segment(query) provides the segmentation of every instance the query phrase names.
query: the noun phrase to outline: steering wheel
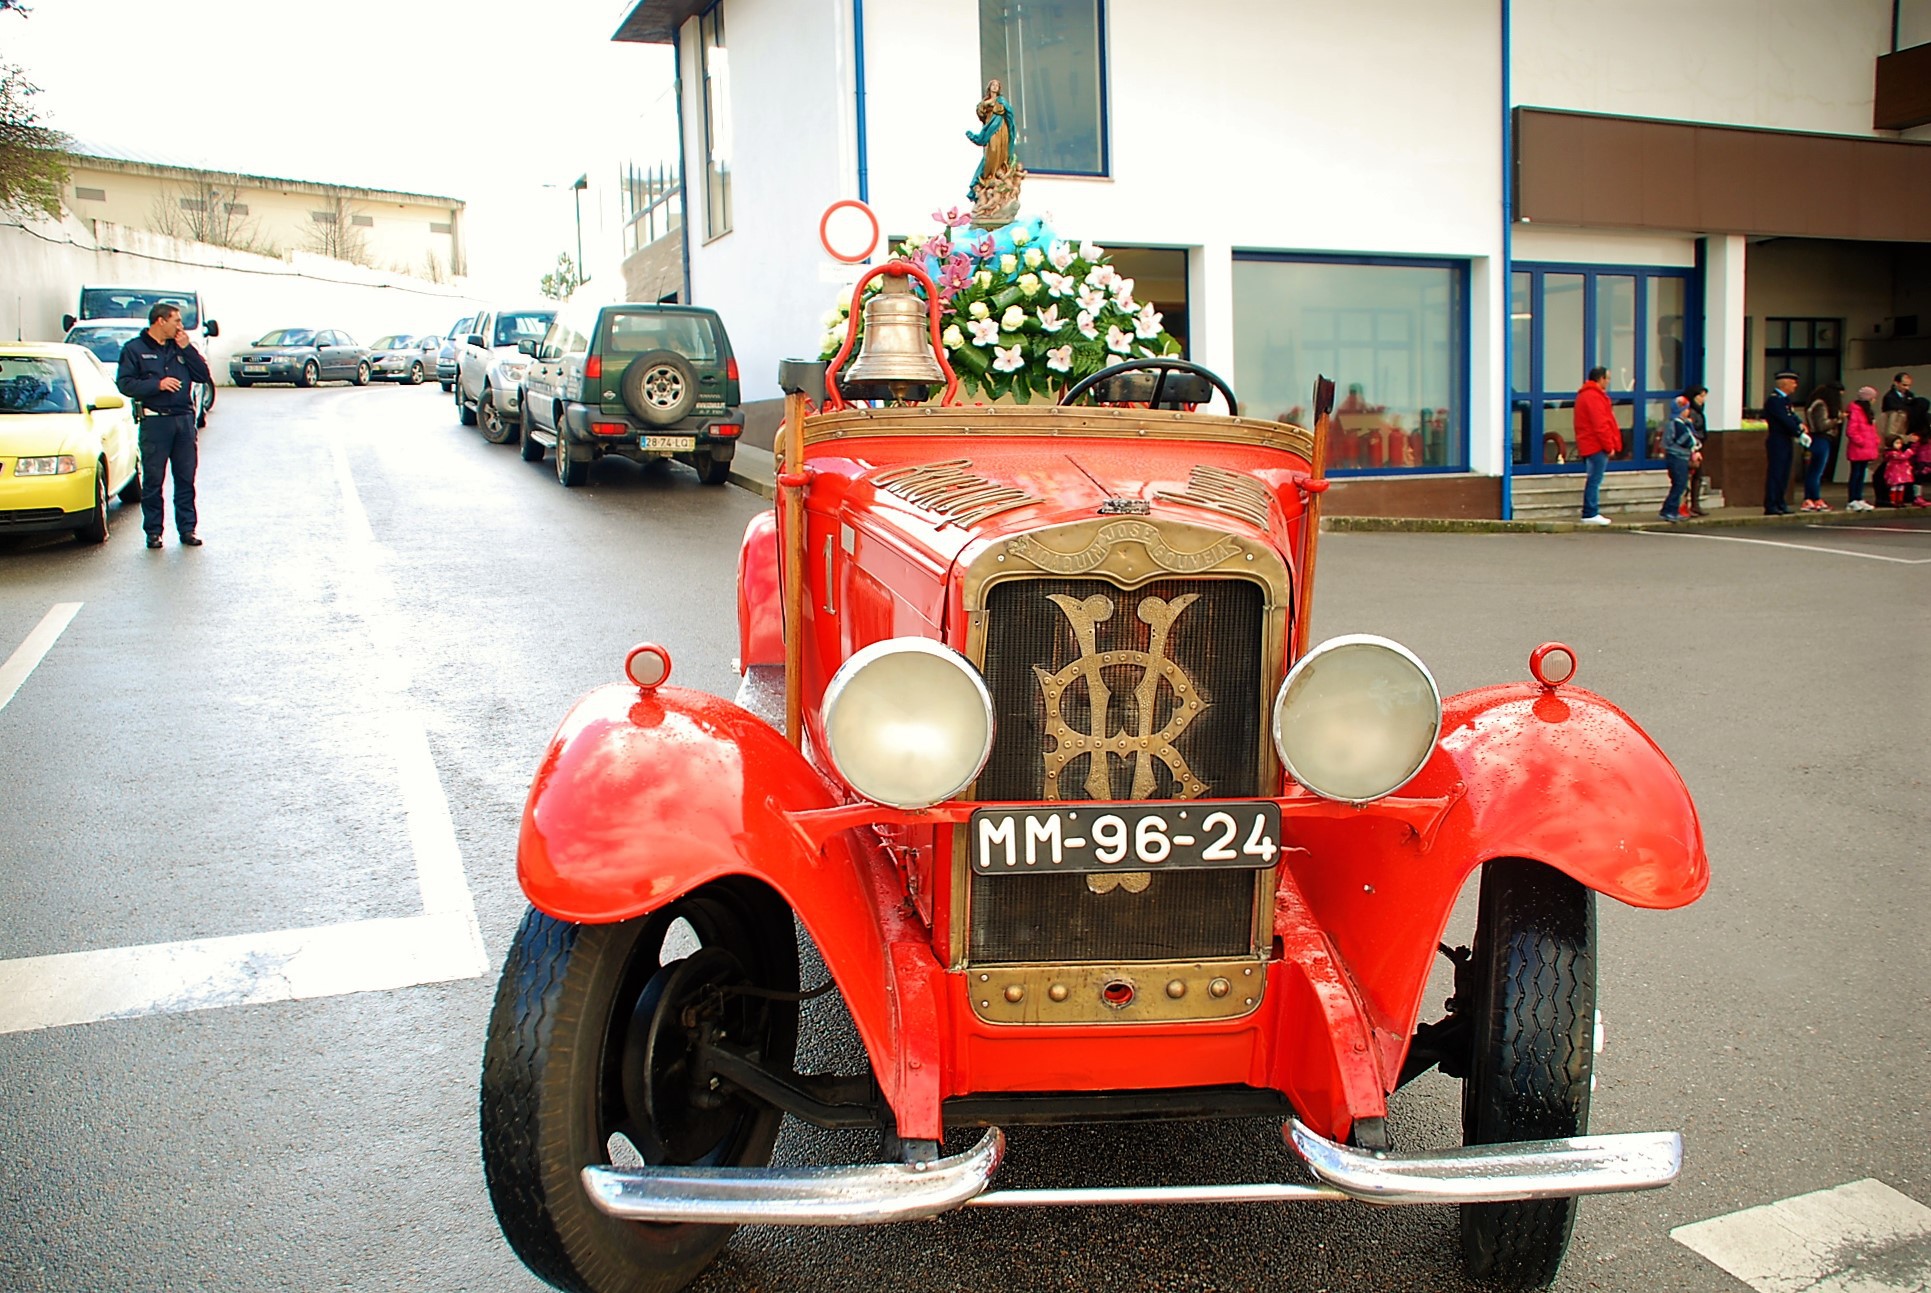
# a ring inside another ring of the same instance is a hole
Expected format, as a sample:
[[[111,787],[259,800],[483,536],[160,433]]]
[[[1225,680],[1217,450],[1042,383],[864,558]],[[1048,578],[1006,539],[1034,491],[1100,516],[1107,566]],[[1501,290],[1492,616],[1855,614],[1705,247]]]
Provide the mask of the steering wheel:
[[[1238,415],[1238,405],[1232,388],[1220,377],[1203,366],[1187,360],[1170,357],[1131,359],[1106,367],[1078,381],[1064,393],[1058,402],[1062,406],[1069,405],[1106,379],[1132,371],[1157,370],[1162,374],[1156,381],[1150,404],[1157,408],[1169,372],[1189,373],[1203,378],[1213,385],[1225,401],[1230,415]]]

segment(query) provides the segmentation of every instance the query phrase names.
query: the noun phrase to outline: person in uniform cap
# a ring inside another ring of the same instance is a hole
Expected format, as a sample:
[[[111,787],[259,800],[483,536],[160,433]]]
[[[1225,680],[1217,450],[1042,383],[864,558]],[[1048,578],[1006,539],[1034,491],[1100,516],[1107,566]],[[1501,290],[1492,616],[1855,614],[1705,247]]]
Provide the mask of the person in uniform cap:
[[[1797,448],[1808,443],[1801,416],[1790,404],[1801,380],[1795,371],[1783,370],[1774,375],[1775,387],[1766,398],[1763,411],[1768,425],[1766,440],[1766,474],[1764,509],[1765,515],[1787,515],[1790,510],[1785,500]]]

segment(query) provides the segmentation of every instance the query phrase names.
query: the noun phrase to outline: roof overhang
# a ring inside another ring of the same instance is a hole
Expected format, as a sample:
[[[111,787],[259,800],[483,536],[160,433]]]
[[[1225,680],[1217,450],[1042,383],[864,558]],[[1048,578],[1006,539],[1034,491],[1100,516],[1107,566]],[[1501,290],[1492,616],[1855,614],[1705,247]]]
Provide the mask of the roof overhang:
[[[1931,205],[1931,143],[1520,108],[1513,110],[1515,147],[1514,208],[1519,220],[1559,225],[1741,235],[1906,242],[1923,241]]]
[[[611,39],[616,42],[670,44],[685,21],[710,7],[712,0],[636,0],[635,4],[628,10]]]

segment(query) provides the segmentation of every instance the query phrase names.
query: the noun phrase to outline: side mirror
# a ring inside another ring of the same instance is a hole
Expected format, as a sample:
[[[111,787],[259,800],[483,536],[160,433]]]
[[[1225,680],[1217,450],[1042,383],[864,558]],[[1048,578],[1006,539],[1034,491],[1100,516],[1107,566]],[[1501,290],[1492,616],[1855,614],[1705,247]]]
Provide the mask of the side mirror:
[[[206,337],[211,340],[219,337],[220,333],[220,328],[218,322],[210,320],[206,323],[205,330]]]
[[[480,348],[484,347],[486,343],[481,335],[472,333],[466,337],[466,344]]]
[[[63,314],[61,324],[63,332],[71,331],[78,321],[76,316],[72,314]]]
[[[127,407],[127,401],[123,396],[116,394],[106,394],[98,397],[86,406],[89,412],[119,409]]]
[[[535,358],[537,354],[537,343],[530,339],[522,339],[517,342],[517,349],[520,354],[530,357]]]

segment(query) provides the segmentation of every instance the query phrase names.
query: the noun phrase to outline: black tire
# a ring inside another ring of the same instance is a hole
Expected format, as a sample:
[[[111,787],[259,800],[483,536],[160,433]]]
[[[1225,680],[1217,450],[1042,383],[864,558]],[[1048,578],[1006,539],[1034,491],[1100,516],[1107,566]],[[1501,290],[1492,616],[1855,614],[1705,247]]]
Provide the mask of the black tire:
[[[107,467],[104,460],[98,460],[95,469],[96,481],[94,506],[86,521],[76,529],[75,536],[78,542],[85,545],[103,544],[109,537]]]
[[[484,438],[488,442],[494,444],[509,444],[517,433],[514,425],[507,420],[496,406],[491,389],[486,385],[482,390],[478,400],[476,416]]]
[[[696,372],[688,360],[673,351],[659,350],[642,354],[626,368],[620,380],[620,394],[625,407],[647,425],[655,427],[671,426],[689,416],[697,401],[698,385]]]
[[[134,505],[140,503],[143,490],[141,461],[137,453],[134,469],[129,478],[119,491],[117,496],[124,505]]]
[[[320,376],[319,366],[313,359],[305,363],[296,383],[301,388],[313,388],[318,384]]]
[[[426,379],[423,365],[419,362],[414,362],[411,367],[406,380],[408,385],[417,386],[423,384]]]
[[[587,481],[591,460],[588,446],[573,444],[566,431],[560,428],[558,434],[554,451],[555,472],[559,483],[568,488],[580,487]]]
[[[478,422],[477,412],[469,407],[464,400],[459,379],[454,388],[454,397],[460,423],[465,426],[475,426]]]
[[[644,1162],[749,1166],[767,1165],[783,1114],[739,1093],[710,1110],[688,1102],[688,1034],[676,1017],[696,1001],[722,1001],[724,1031],[738,1044],[754,1044],[767,1065],[789,1067],[796,1047],[797,1003],[713,991],[740,983],[783,994],[797,991],[798,959],[789,911],[765,889],[741,882],[722,882],[693,893],[651,916],[612,925],[573,925],[530,910],[507,954],[490,1021],[479,1098],[485,1180],[500,1226],[515,1252],[536,1275],[559,1288],[587,1293],[669,1293],[692,1281],[726,1244],[735,1226],[628,1223],[607,1217],[592,1206],[578,1176],[584,1166],[609,1163],[620,1135]],[[666,937],[679,922],[701,945],[687,957],[664,963]]]
[[[693,455],[692,464],[702,484],[711,486],[722,485],[728,480],[731,464],[729,459],[715,459],[708,451],[700,450]]]
[[[370,383],[371,373],[370,365],[365,361],[358,363],[353,380],[354,385],[360,387],[366,386]]]
[[[1596,988],[1596,921],[1594,892],[1553,869],[1529,860],[1491,861],[1483,870],[1473,959],[1478,989],[1472,1007],[1473,1050],[1463,1101],[1464,1143],[1470,1145],[1586,1135],[1593,1059]],[[1471,1274],[1496,1286],[1514,1289],[1542,1288],[1555,1280],[1569,1241],[1578,1202],[1573,1198],[1460,1206],[1464,1261]]]
[[[544,446],[533,438],[534,427],[527,400],[519,403],[519,418],[520,452],[522,459],[527,462],[541,462],[544,456]]]

